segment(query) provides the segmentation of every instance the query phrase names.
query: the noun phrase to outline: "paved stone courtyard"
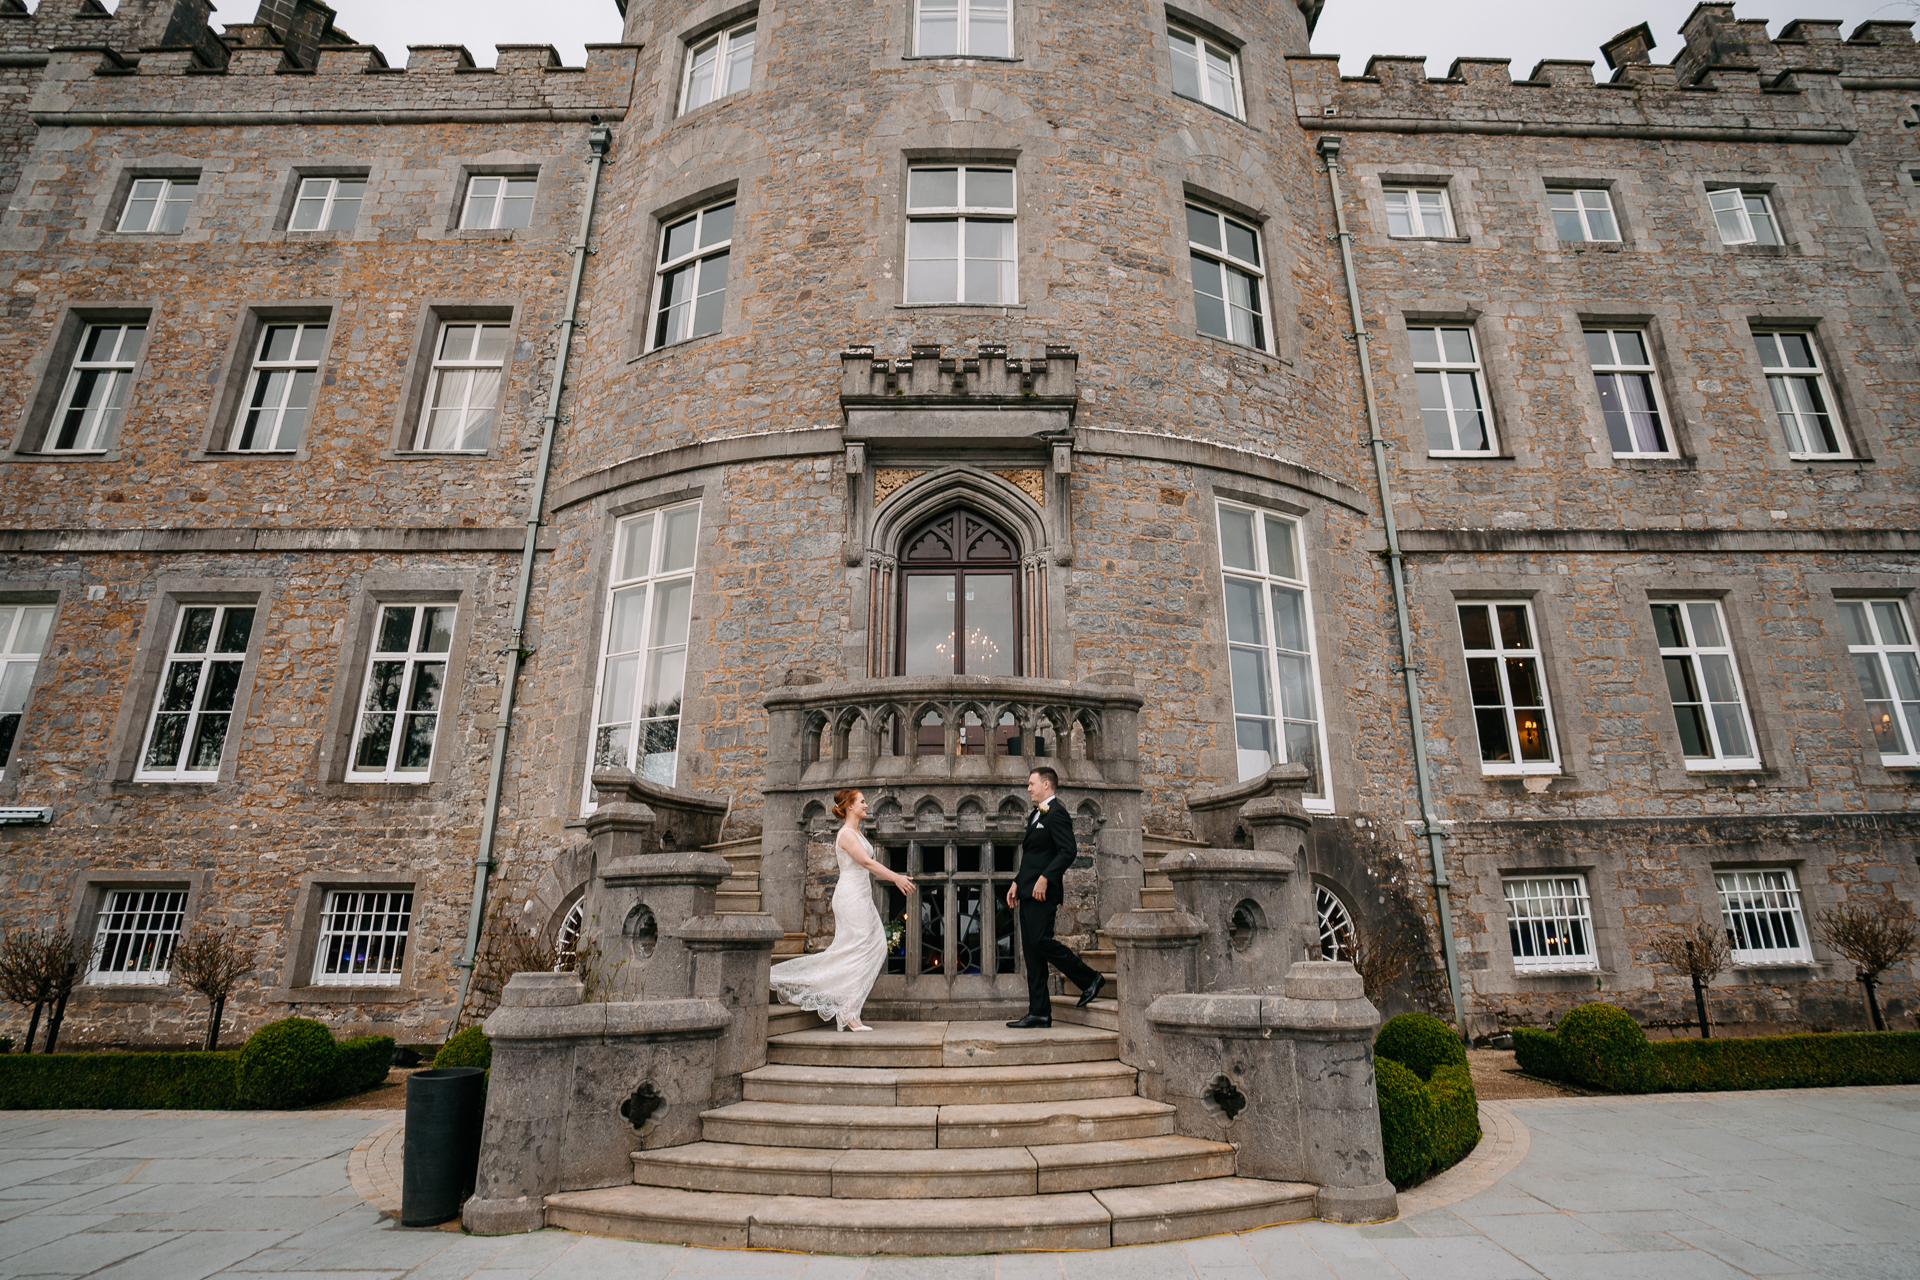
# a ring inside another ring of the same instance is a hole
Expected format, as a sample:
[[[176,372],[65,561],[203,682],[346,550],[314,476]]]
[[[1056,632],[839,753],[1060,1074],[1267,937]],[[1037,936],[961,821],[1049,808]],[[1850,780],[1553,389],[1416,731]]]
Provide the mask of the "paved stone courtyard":
[[[0,1276],[181,1280],[264,1275],[362,1280],[495,1280],[760,1276],[965,1280],[1010,1277],[1275,1280],[1461,1280],[1824,1277],[1840,1280],[1909,1280],[1920,1272],[1920,1087],[1629,1098],[1524,1099],[1483,1105],[1489,1137],[1469,1163],[1408,1195],[1402,1220],[1361,1228],[1308,1223],[1192,1242],[1089,1253],[922,1259],[860,1259],[651,1246],[555,1232],[499,1239],[400,1228],[355,1192],[348,1157],[359,1146],[363,1189],[370,1141],[395,1118],[385,1112],[223,1113],[23,1112],[0,1114]]]

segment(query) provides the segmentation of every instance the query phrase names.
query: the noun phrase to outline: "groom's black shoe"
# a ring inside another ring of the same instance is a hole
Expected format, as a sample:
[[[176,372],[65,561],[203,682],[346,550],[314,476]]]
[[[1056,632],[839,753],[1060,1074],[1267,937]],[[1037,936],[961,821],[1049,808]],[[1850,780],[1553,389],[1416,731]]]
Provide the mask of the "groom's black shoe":
[[[1022,1029],[1043,1028],[1051,1028],[1051,1018],[1033,1015],[1030,1014],[1017,1020],[1011,1021],[1006,1024],[1010,1028]]]
[[[1105,979],[1103,975],[1096,974],[1091,984],[1083,990],[1077,1001],[1077,1007],[1085,1008],[1097,998],[1105,983]]]

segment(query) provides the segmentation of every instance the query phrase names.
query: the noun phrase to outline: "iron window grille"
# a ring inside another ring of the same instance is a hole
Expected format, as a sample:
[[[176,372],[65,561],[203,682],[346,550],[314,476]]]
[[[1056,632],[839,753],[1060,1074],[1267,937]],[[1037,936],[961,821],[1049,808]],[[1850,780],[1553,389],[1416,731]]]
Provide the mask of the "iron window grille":
[[[1494,452],[1495,442],[1487,405],[1483,369],[1471,329],[1445,326],[1409,326],[1408,335],[1429,455],[1482,455]]]
[[[1675,453],[1667,427],[1658,377],[1645,332],[1633,329],[1588,329],[1584,336],[1614,457],[1671,457]]]
[[[1196,326],[1201,333],[1267,351],[1266,310],[1266,282],[1257,230],[1252,225],[1200,205],[1188,204],[1185,209],[1195,296]]]
[[[1461,604],[1458,612],[1483,774],[1559,772],[1554,731],[1542,660],[1530,604],[1526,600]]]
[[[211,780],[218,776],[255,619],[255,609],[250,606],[189,605],[180,609],[136,778],[140,780]]]
[[[951,56],[1011,57],[1011,0],[916,0],[915,54],[924,57]]]
[[[374,652],[370,659],[355,731],[355,749],[347,776],[349,781],[420,782],[429,778],[441,711],[456,610],[452,605],[385,605],[381,610]]]
[[[909,303],[970,303],[1007,306],[1018,302],[1016,270],[1015,172],[1009,168],[960,166],[911,169],[908,180],[907,271],[904,300]]]
[[[367,183],[364,178],[311,177],[302,180],[288,229],[293,231],[352,230],[357,222]]]
[[[1652,614],[1661,649],[1664,672],[1688,769],[1756,768],[1760,766],[1748,708],[1720,603],[1709,600],[1652,604]]]
[[[133,181],[117,229],[120,233],[179,233],[183,228],[187,214],[197,194],[197,179],[144,178]]]
[[[318,986],[399,986],[404,970],[414,895],[411,891],[328,890],[321,917],[312,980]]]
[[[1608,191],[1604,187],[1549,190],[1549,206],[1558,238],[1563,242],[1618,242],[1621,238]]]
[[[444,322],[436,345],[431,377],[431,393],[416,447],[423,452],[483,452],[488,448],[504,376],[509,327],[504,324]]]
[[[1769,197],[1763,193],[1743,191],[1737,188],[1710,191],[1709,204],[1723,244],[1730,246],[1749,245],[1779,246],[1783,243]]]
[[[1840,610],[1845,636],[1883,764],[1899,766],[1920,765],[1920,651],[1905,603],[1899,599],[1841,600]]]
[[[100,452],[109,447],[123,421],[128,394],[147,334],[145,323],[88,325],[62,393],[60,418],[46,446],[52,452]]]
[[[538,180],[532,176],[477,175],[470,178],[462,213],[461,229],[517,229],[530,227]]]
[[[1812,335],[1805,331],[1761,331],[1754,334],[1772,404],[1792,458],[1847,457],[1849,453],[1829,388]]]
[[[53,606],[0,605],[0,779],[5,775],[54,614]]]
[[[1312,774],[1304,792],[1309,805],[1324,809],[1331,801],[1323,764],[1326,747],[1318,694],[1319,683],[1310,594],[1297,520],[1223,501],[1217,507],[1239,777],[1243,780],[1261,775],[1275,763],[1304,763]]]
[[[1218,42],[1170,25],[1168,32],[1173,87],[1176,95],[1195,101],[1238,119],[1245,119],[1239,57],[1236,51]]]
[[[596,701],[594,767],[629,767],[646,780],[671,786],[675,778],[681,705],[686,676],[686,649],[694,581],[693,573],[699,517],[699,503],[689,503],[627,518],[617,528]]]
[[[755,23],[749,22],[715,34],[690,46],[682,88],[680,113],[687,112],[747,88],[750,82],[755,41]]]
[[[1799,889],[1790,869],[1716,871],[1715,880],[1735,965],[1812,963]]]
[[[652,348],[658,348],[719,331],[722,325],[735,206],[732,200],[692,213],[662,228],[660,257],[656,278]]]
[[[1326,886],[1315,884],[1315,902],[1319,941],[1319,959],[1324,960],[1355,960],[1358,937],[1350,912],[1337,896]]]
[[[153,890],[110,890],[97,918],[89,978],[90,983],[121,985],[165,985],[170,979],[170,957],[182,931],[187,891],[176,889]]]
[[[1452,238],[1455,234],[1446,188],[1387,187],[1384,192],[1389,236],[1395,238]]]
[[[578,952],[584,924],[584,897],[574,903],[563,918],[555,936],[555,955],[554,972],[574,971],[579,962]]]
[[[328,333],[327,322],[265,325],[262,332],[250,378],[251,391],[233,447],[238,452],[290,452],[298,449],[303,441],[318,379],[319,363]]]
[[[1590,970],[1598,968],[1587,887],[1583,876],[1504,879],[1503,884],[1513,962],[1516,971],[1563,970]]]

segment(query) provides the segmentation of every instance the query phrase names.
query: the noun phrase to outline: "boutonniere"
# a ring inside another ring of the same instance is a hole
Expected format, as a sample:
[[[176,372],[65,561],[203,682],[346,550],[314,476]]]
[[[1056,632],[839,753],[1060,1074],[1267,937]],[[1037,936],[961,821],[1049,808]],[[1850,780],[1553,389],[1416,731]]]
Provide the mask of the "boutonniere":
[[[1038,805],[1038,812],[1045,815],[1049,808],[1049,802],[1043,802]]]

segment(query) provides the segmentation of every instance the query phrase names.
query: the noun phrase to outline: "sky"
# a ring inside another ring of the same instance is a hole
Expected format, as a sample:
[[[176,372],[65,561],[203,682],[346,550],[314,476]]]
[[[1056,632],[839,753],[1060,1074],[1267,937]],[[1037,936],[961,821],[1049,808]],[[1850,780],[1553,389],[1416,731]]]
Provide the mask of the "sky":
[[[1645,20],[1656,34],[1655,61],[1670,62],[1682,45],[1676,30],[1696,0],[1421,0],[1327,0],[1312,43],[1316,52],[1340,55],[1343,74],[1358,75],[1373,54],[1426,55],[1430,75],[1443,75],[1456,56],[1509,57],[1515,79],[1525,76],[1542,57],[1597,61],[1600,79],[1606,74],[1599,43]],[[568,65],[582,64],[585,44],[617,41],[621,25],[615,0],[332,0],[339,24],[357,40],[380,46],[391,64],[404,65],[408,44],[465,44],[480,65],[492,65],[496,43],[543,43],[555,45]],[[1777,8],[1752,0],[1735,10],[1741,17],[1766,17],[1773,34],[1795,16],[1840,19],[1844,36],[1865,20],[1910,20],[1920,15],[1920,0],[1775,0],[1792,6]],[[243,22],[252,18],[256,0],[224,0],[215,21]]]

